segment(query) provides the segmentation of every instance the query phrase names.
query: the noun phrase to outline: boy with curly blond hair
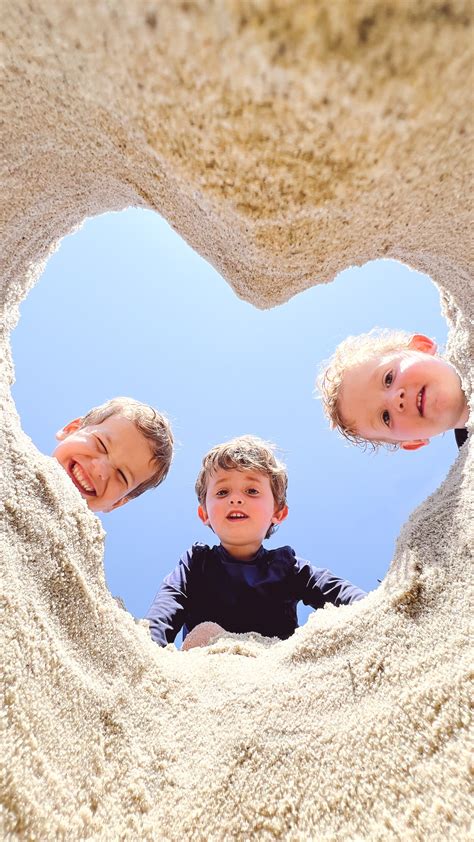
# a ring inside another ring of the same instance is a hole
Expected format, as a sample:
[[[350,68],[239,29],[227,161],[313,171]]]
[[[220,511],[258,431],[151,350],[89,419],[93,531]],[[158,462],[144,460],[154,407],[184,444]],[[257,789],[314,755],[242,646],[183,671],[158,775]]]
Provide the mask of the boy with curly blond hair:
[[[369,443],[374,447],[384,444],[395,449],[415,450],[428,444],[432,437],[454,428],[459,447],[467,439],[465,427],[469,413],[466,397],[463,391],[459,374],[453,366],[437,353],[437,346],[433,339],[421,334],[410,334],[403,331],[374,329],[368,333],[346,339],[337,348],[333,356],[323,369],[318,379],[324,410],[332,426],[351,442],[365,446]]]
[[[365,592],[325,569],[317,568],[297,556],[289,545],[268,551],[262,544],[288,516],[286,496],[288,479],[285,467],[275,456],[273,446],[257,437],[246,435],[216,446],[205,455],[196,483],[199,517],[217,536],[220,543],[213,547],[197,542],[182,556],[178,565],[163,581],[147,616],[153,640],[162,646],[172,642],[183,626],[183,638],[201,623],[209,622],[231,632],[241,633],[253,631],[268,637],[289,638],[298,626],[296,607],[300,600],[316,609],[328,602],[338,605],[349,604],[365,597]]]

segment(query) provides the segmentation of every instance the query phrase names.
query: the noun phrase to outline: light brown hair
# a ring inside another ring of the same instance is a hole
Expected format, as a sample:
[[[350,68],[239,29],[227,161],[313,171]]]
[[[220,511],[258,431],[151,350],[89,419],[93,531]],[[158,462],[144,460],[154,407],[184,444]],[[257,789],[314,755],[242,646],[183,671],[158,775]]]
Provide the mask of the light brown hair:
[[[275,446],[257,437],[249,435],[244,435],[215,446],[204,456],[201,469],[196,481],[195,488],[200,505],[205,509],[207,489],[210,475],[220,468],[226,470],[236,469],[241,471],[253,470],[268,476],[276,507],[279,512],[286,504],[286,497],[288,482],[286,467],[275,455]],[[276,529],[272,523],[265,537],[270,537]]]
[[[116,397],[88,411],[81,419],[81,427],[93,424],[99,424],[111,416],[120,415],[132,421],[140,433],[151,443],[152,457],[156,467],[154,472],[150,478],[142,483],[127,495],[127,499],[133,499],[139,496],[149,489],[158,486],[167,476],[173,456],[173,445],[174,441],[170,423],[164,415],[148,405],[127,397]]]

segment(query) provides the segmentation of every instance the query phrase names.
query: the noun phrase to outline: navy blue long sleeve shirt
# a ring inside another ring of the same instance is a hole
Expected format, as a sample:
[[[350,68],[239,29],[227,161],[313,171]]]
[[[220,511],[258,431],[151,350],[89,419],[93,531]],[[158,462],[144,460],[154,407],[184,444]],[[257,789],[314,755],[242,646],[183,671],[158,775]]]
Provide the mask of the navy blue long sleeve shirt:
[[[253,631],[265,636],[286,639],[293,634],[298,625],[296,607],[300,600],[316,609],[329,602],[335,605],[349,604],[365,597],[366,593],[346,580],[337,577],[327,569],[313,567],[309,562],[297,557],[293,549],[287,546],[267,551],[262,545],[253,559],[244,562],[234,558],[220,545],[212,547],[197,542],[182,556],[178,565],[164,580],[147,615],[153,640],[161,646],[173,642],[182,626],[184,636],[201,622],[212,621],[224,627],[227,631],[241,633]]]
[[[466,441],[468,437],[468,433],[467,428],[455,428],[454,431],[456,442],[459,450]]]

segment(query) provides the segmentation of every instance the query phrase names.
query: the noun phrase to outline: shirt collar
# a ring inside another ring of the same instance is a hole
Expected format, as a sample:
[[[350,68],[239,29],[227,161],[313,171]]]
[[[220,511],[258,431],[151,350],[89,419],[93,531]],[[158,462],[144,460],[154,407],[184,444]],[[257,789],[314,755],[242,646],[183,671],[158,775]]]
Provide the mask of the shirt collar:
[[[222,560],[233,563],[250,564],[254,564],[262,559],[267,552],[265,548],[261,545],[257,552],[251,559],[243,560],[238,559],[233,556],[220,544],[215,548],[222,559]]]

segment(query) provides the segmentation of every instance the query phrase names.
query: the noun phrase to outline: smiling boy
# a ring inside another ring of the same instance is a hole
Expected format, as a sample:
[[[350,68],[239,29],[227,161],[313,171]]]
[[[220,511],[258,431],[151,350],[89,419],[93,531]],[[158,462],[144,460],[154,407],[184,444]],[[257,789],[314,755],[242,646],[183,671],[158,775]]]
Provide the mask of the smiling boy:
[[[415,450],[428,444],[431,437],[452,429],[456,430],[458,443],[462,442],[469,412],[459,375],[453,366],[437,354],[437,346],[433,340],[421,334],[410,335],[402,331],[375,331],[347,339],[341,343],[320,376],[318,383],[322,394],[324,409],[333,426],[354,443],[388,444],[407,450]]]
[[[118,397],[92,409],[84,416],[70,422],[55,435],[59,443],[52,454],[64,469],[93,512],[110,512],[162,482],[168,473],[173,453],[173,438],[170,425],[166,418],[152,407],[129,398]]]
[[[263,539],[273,532],[273,526],[279,524],[288,516],[288,506],[274,498],[269,476],[256,470],[218,467],[207,477],[207,486],[204,499],[201,491],[199,500],[203,498],[203,505],[198,506],[198,516],[204,524],[209,526],[216,533],[227,552],[235,558],[245,561],[255,556],[261,545]]]
[[[349,604],[364,597],[365,593],[345,580],[335,577],[329,570],[317,568],[297,556],[290,546],[267,550],[261,545],[287,517],[288,509],[286,500],[287,476],[285,467],[275,456],[272,446],[254,436],[242,436],[214,447],[204,458],[196,484],[196,491],[199,501],[198,516],[219,538],[220,543],[212,547],[197,542],[183,555],[176,569],[165,578],[148,613],[151,636],[162,647],[173,641],[183,625],[183,638],[196,626],[206,621],[218,624],[228,631],[240,633],[254,631],[268,637],[288,638],[298,626],[296,607],[299,600],[318,609],[328,601],[336,605]]]

